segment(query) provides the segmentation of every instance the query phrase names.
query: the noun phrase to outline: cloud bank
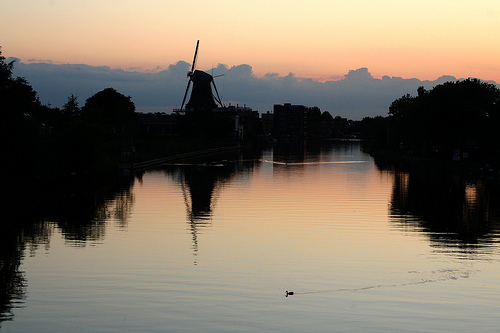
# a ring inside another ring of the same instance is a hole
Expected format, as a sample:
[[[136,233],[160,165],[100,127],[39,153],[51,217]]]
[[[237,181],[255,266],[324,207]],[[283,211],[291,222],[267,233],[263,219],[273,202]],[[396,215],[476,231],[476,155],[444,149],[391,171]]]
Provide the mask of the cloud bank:
[[[274,104],[292,103],[318,107],[323,111],[328,111],[334,116],[340,116],[359,121],[364,117],[386,116],[391,102],[408,93],[414,96],[418,87],[423,86],[428,89],[445,82],[458,80],[452,76],[443,76],[433,81],[422,81],[416,78],[408,79],[385,76],[380,79],[373,77],[367,68],[351,69],[342,79],[335,81],[318,82],[311,79],[297,77],[292,73],[282,77],[276,73],[269,73],[262,77],[255,77],[251,66],[245,64],[229,67],[223,64],[206,71],[214,76],[223,75],[215,78],[216,85],[222,100],[227,103],[245,105],[261,112],[272,111]],[[188,80],[186,75],[191,66],[187,62],[181,61],[171,65],[167,69],[148,72],[140,72],[132,70],[115,69],[104,66],[91,66],[83,64],[56,64],[49,61],[41,61],[31,60],[25,63],[17,59],[14,69],[14,75],[26,78],[37,92],[42,103],[61,108],[71,94],[77,96],[81,107],[86,99],[105,88],[112,87],[124,95],[131,96],[139,112],[170,111],[175,107],[180,107]],[[15,60],[9,57],[8,61]]]

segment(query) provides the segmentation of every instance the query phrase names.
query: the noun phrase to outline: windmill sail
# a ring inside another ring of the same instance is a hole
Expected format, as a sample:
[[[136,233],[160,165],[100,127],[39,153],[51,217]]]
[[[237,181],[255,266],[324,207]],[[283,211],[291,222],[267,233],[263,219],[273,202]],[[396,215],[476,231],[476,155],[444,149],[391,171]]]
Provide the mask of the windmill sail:
[[[198,39],[196,46],[195,52],[191,69],[187,74],[188,82],[181,107],[181,110],[186,105],[186,109],[199,109],[212,110],[218,107],[218,105],[223,106],[217,91],[213,77],[213,76],[203,71],[195,70],[199,44],[199,40]],[[189,101],[185,105],[186,98],[191,84],[192,82],[192,89]],[[213,84],[216,95],[213,94],[212,89]]]

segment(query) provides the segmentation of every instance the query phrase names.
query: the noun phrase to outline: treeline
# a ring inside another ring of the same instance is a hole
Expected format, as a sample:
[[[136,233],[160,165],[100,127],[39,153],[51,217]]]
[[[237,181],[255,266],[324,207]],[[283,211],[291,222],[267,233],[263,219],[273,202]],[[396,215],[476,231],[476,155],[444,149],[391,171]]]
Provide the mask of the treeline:
[[[184,136],[168,137],[154,137],[143,135],[131,97],[123,95],[112,88],[104,89],[86,100],[81,108],[75,95],[71,95],[62,108],[53,108],[41,104],[36,93],[26,79],[13,76],[14,62],[6,62],[0,51],[0,104],[2,112],[2,127],[4,164],[10,172],[31,174],[40,179],[51,179],[60,175],[79,174],[105,175],[108,171],[113,171],[119,163],[128,163],[182,152],[188,149],[202,149],[212,147],[223,141],[233,129],[234,122],[229,115],[222,113],[195,112],[179,120],[179,131]],[[363,118],[359,129],[355,129],[364,139],[365,150],[372,152],[382,151],[405,155],[451,159],[457,156],[478,161],[497,161],[500,147],[500,91],[495,85],[475,79],[468,79],[439,85],[428,91],[419,86],[416,96],[405,95],[390,104],[388,117]],[[334,118],[327,112],[322,112],[317,108],[310,108],[308,115],[309,131],[325,137],[351,137],[353,130],[351,124],[338,117]],[[265,132],[260,128],[254,132]]]
[[[419,87],[416,96],[405,95],[390,104],[388,117],[365,118],[362,122],[366,149],[371,152],[382,151],[422,157],[430,157],[451,160],[465,160],[490,163],[497,161],[499,157],[500,141],[500,90],[495,85],[475,79],[467,79],[454,82],[447,82],[437,86],[430,90]]]
[[[13,76],[14,62],[6,62],[0,51],[0,99],[2,114],[2,129],[5,166],[9,172],[32,177],[31,181],[43,180],[47,182],[67,177],[73,179],[83,175],[95,182],[100,182],[114,172],[119,164],[125,164],[182,152],[189,149],[202,149],[211,147],[223,139],[232,124],[231,119],[224,114],[208,115],[196,112],[182,120],[179,125],[182,129],[183,137],[151,137],[143,134],[134,105],[130,96],[126,96],[111,88],[104,89],[87,99],[81,108],[76,95],[71,95],[62,108],[54,108],[41,104],[36,93],[26,79]]]
[[[131,99],[110,88],[104,90],[87,99],[84,106],[80,108],[76,97],[72,95],[62,109],[49,107],[41,104],[36,93],[26,79],[12,76],[14,62],[8,63],[0,56],[0,97],[2,113],[2,134],[4,138],[4,159],[7,170],[13,173],[35,174],[39,178],[50,179],[54,176],[82,173],[94,173],[114,167],[120,155],[132,141],[134,130],[135,107]]]
[[[16,301],[25,297],[26,283],[21,264],[28,246],[35,250],[38,244],[46,244],[55,222],[66,239],[79,240],[97,239],[103,234],[104,218],[109,212],[107,199],[115,197],[120,189],[124,201],[131,197],[126,195],[131,180],[114,176],[117,162],[124,157],[122,153],[133,139],[135,128],[135,107],[131,99],[112,89],[105,89],[86,100],[84,107],[79,107],[77,98],[72,95],[61,109],[42,105],[27,79],[13,76],[14,62],[6,62],[0,51],[0,98],[3,177],[3,189],[7,195],[2,200],[8,216],[0,221],[0,323],[12,318],[12,308],[16,306]]]

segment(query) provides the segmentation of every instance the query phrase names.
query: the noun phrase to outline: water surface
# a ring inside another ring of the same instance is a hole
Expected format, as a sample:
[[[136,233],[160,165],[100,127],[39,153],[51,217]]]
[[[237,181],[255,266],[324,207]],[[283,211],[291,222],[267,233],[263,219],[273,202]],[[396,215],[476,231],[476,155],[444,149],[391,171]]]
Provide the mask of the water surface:
[[[199,160],[185,161],[140,173],[125,186],[102,202],[90,204],[91,209],[66,203],[65,214],[50,216],[30,226],[12,231],[2,256],[11,260],[2,269],[7,292],[3,299],[1,330],[7,332],[257,332],[462,331],[497,331],[500,324],[500,256],[498,186],[492,181],[467,175],[443,173],[418,167],[394,166],[363,153],[357,141],[324,145],[303,144],[279,145],[251,155],[238,151]],[[295,293],[285,298],[285,290]]]

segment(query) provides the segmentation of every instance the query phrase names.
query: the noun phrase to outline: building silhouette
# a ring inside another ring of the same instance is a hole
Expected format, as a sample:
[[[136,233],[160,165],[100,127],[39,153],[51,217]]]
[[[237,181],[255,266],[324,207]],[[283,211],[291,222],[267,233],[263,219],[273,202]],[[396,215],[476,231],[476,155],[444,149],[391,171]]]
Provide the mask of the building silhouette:
[[[274,110],[273,122],[274,124],[274,134],[278,136],[299,137],[307,137],[308,133],[308,107],[301,105],[293,105],[289,103],[282,104],[284,105],[274,104]]]

